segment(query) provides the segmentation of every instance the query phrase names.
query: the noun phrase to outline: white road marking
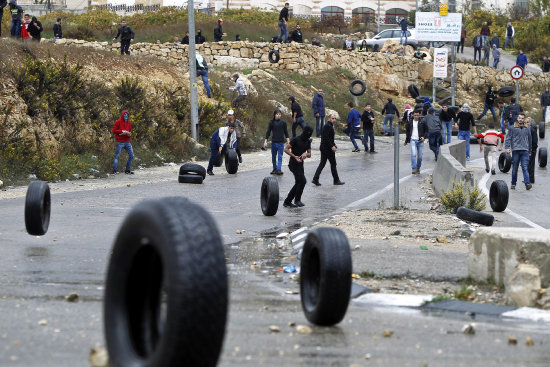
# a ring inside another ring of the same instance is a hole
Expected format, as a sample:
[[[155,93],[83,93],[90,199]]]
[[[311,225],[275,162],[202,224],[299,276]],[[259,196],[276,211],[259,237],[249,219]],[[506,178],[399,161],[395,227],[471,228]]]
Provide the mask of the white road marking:
[[[545,322],[550,322],[550,311],[527,307],[522,307],[515,310],[506,312],[501,314],[502,317],[506,317],[522,319],[526,319],[538,322],[540,321]]]

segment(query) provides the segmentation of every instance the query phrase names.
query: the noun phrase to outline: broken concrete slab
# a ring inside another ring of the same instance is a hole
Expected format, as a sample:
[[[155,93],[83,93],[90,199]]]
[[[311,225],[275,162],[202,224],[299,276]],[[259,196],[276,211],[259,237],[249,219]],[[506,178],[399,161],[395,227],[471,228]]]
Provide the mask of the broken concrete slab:
[[[505,281],[505,296],[508,304],[513,304],[520,307],[526,307],[535,306],[541,289],[540,271],[536,266],[529,264],[519,264]]]

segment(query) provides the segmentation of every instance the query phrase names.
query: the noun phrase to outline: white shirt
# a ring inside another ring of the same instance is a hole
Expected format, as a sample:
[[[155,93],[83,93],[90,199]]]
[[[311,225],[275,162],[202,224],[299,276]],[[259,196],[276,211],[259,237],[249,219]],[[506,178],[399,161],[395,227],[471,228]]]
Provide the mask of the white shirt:
[[[418,127],[418,125],[419,121],[417,121],[413,120],[413,126],[411,136],[411,140],[419,140]]]

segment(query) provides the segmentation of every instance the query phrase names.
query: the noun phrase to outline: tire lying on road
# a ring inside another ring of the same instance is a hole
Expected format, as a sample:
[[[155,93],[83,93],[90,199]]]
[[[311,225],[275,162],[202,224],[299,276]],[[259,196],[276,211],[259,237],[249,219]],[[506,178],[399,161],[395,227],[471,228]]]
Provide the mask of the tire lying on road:
[[[224,160],[224,155],[219,153],[218,154],[215,159],[213,164],[215,167],[219,167],[223,164]]]
[[[490,214],[479,211],[474,210],[464,207],[459,207],[457,211],[456,216],[460,219],[467,221],[476,223],[487,226],[492,226],[494,220],[494,216]]]
[[[509,191],[506,183],[502,180],[496,180],[492,182],[490,187],[489,198],[491,208],[496,212],[501,212],[505,210],[507,206],[509,198]]]
[[[538,160],[539,167],[543,168],[546,167],[547,163],[547,148],[539,148],[538,151],[539,151]]]
[[[31,235],[40,236],[46,234],[49,226],[51,207],[51,201],[49,185],[43,181],[32,181],[28,186],[25,202],[25,224],[27,232]]]
[[[515,87],[511,86],[507,86],[500,88],[497,92],[497,94],[501,97],[510,97],[514,95],[515,93]]]
[[[180,167],[179,174],[179,175],[190,174],[188,173],[200,175],[204,180],[206,177],[206,169],[202,166],[198,164],[194,163],[185,163]]]
[[[279,51],[277,50],[271,50],[268,55],[269,61],[272,63],[278,63],[278,62],[280,59]]]
[[[300,291],[302,308],[307,319],[313,324],[329,326],[336,324],[344,318],[350,300],[352,264],[350,248],[347,238],[341,230],[334,228],[317,228],[309,233],[304,244],[301,261],[300,282]]]
[[[180,196],[142,202],[133,209],[123,222],[114,244],[107,272],[104,302],[104,327],[110,366],[161,367],[189,366],[216,366],[221,349],[225,330],[228,302],[228,281],[223,242],[213,219],[203,208]]]
[[[420,94],[419,90],[417,86],[413,84],[410,84],[408,87],[408,91],[411,97],[414,98],[418,97]]]
[[[366,90],[366,85],[362,80],[356,79],[351,82],[349,88],[351,94],[355,96],[360,96],[364,94]],[[360,85],[362,87],[358,90],[356,90],[355,87],[356,85]]]
[[[227,173],[232,174],[233,174],[237,173],[239,164],[238,160],[238,156],[235,149],[231,148],[230,148],[226,150],[225,157],[225,165]]]
[[[279,190],[278,181],[273,177],[265,177],[262,182],[261,191],[261,207],[262,211],[265,216],[272,216],[276,214],[278,209],[279,201]]]
[[[188,174],[180,174],[178,177],[178,183],[183,183],[202,184],[204,179],[201,175],[190,173]]]
[[[511,155],[505,152],[503,152],[499,155],[498,164],[499,170],[504,173],[506,173],[510,170],[512,163],[512,159]]]
[[[539,125],[539,137],[540,139],[544,139],[545,137],[545,122],[543,121],[541,121]]]

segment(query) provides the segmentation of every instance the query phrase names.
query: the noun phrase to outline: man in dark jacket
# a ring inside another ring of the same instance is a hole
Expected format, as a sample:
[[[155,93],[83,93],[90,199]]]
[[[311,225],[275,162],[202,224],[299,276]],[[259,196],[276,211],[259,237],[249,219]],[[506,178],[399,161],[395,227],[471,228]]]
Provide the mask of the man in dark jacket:
[[[429,147],[434,154],[436,162],[437,160],[439,151],[440,143],[442,137],[441,133],[442,129],[442,125],[439,117],[435,115],[435,111],[433,107],[430,107],[427,114],[424,118],[424,121],[428,130]]]
[[[277,42],[282,42],[284,35],[285,41],[285,43],[289,42],[287,28],[287,24],[289,16],[289,10],[288,12],[289,4],[290,3],[285,3],[284,7],[281,9],[278,22],[278,25],[280,29],[280,33],[278,37],[277,38]]]
[[[413,25],[408,20],[403,17],[401,17],[401,19],[399,22],[401,29],[400,44],[403,44],[403,37],[405,37],[405,43],[404,43],[406,46],[408,39],[408,29],[407,29],[409,25]]]
[[[466,103],[462,107],[462,111],[457,114],[455,121],[455,128],[458,129],[458,134],[457,136],[458,140],[465,140],[466,144],[466,159],[469,160],[470,158],[470,125],[474,128],[474,133],[477,137],[477,130],[473,116],[471,112],[469,112],[469,107]]]
[[[550,87],[546,85],[545,92],[541,94],[540,103],[541,103],[542,111],[542,116],[543,121],[546,121],[546,117],[545,119],[546,113],[546,107],[550,106]]]
[[[298,23],[296,26],[296,29],[291,32],[290,35],[290,39],[291,43],[293,41],[299,43],[303,43],[303,38],[300,25]]]
[[[383,123],[384,132],[386,136],[393,136],[393,120],[396,115],[398,119],[399,117],[399,113],[397,108],[392,102],[392,98],[387,98],[387,102],[383,108],[381,112],[381,114],[386,116],[385,117]],[[387,128],[387,127],[388,121],[390,127],[389,132]]]
[[[295,179],[295,183],[284,201],[283,206],[293,208],[298,207],[302,207],[305,205],[301,201],[303,191],[307,182],[304,172],[304,160],[311,157],[311,140],[310,138],[313,132],[313,128],[309,126],[306,126],[301,135],[293,138],[285,147],[285,153],[290,156],[289,165],[289,169],[294,175]]]
[[[505,116],[504,119],[505,123],[505,127],[509,128],[516,122],[519,115],[523,110],[522,106],[520,104],[516,103],[516,99],[515,98],[511,98],[511,103],[506,107],[505,108],[504,112]]]
[[[406,137],[404,145],[405,147],[409,142],[411,145],[411,160],[412,174],[419,174],[422,162],[423,150],[424,142],[428,135],[428,129],[419,111],[414,111],[410,116],[406,128]]]
[[[322,89],[318,89],[317,93],[314,96],[312,103],[312,107],[313,113],[316,119],[316,137],[320,137],[322,132],[325,121],[325,109],[324,94]]]
[[[281,170],[282,166],[283,155],[285,144],[285,138],[288,144],[290,141],[286,122],[281,119],[282,114],[280,110],[276,109],[273,114],[273,119],[269,123],[264,142],[264,149],[267,148],[269,136],[272,134],[271,148],[273,171],[269,174],[280,175],[284,174]]]
[[[488,44],[488,39],[490,34],[490,30],[487,22],[484,22],[481,29],[480,34],[482,38],[482,48],[487,42]]]
[[[491,45],[496,45],[496,48],[500,48],[500,40],[496,33],[494,33],[490,43],[491,47],[493,46]]]
[[[53,25],[53,29],[54,39],[61,39],[62,37],[62,26],[61,24],[62,20],[61,18],[57,18],[57,20],[55,24]]]
[[[371,105],[367,103],[365,107],[364,111],[361,117],[361,121],[363,129],[364,134],[363,135],[363,144],[366,153],[368,150],[368,140],[370,140],[370,153],[376,153],[374,146],[374,128],[373,130],[375,119],[374,114],[371,108]]]
[[[216,27],[214,29],[214,42],[218,42],[223,40],[222,38],[228,35],[222,31],[223,20],[222,19],[218,19],[217,22],[218,23]]]
[[[189,42],[189,32],[187,31],[181,42],[181,44],[187,44],[188,46]]]
[[[506,49],[509,41],[511,41],[512,48],[514,48],[514,40],[515,30],[511,22],[508,22],[506,29],[506,38],[505,40],[504,49]]]
[[[524,70],[527,66],[528,62],[527,56],[524,54],[523,50],[520,50],[516,60],[516,66],[521,66]]]
[[[544,56],[543,59],[542,67],[542,71],[543,73],[547,73],[550,72],[550,58],[549,60],[547,56]]]
[[[7,5],[7,0],[0,0],[0,19],[3,19],[3,13],[4,9]],[[1,35],[1,26],[0,28],[0,37]]]
[[[195,37],[195,43],[198,44],[202,44],[206,42],[206,38],[202,35],[202,31],[199,29],[196,36]]]
[[[31,35],[33,41],[35,41],[40,42],[41,38],[41,34],[43,30],[43,28],[41,22],[37,20],[38,19],[34,16],[33,16],[30,23],[27,28],[28,33]]]
[[[442,136],[443,144],[447,144],[451,143],[452,131],[452,121],[457,117],[453,109],[449,109],[447,105],[443,105],[439,115],[440,120],[442,124]]]
[[[361,115],[354,107],[353,102],[348,102],[345,106],[349,111],[347,120],[346,124],[343,124],[344,129],[343,132],[350,137],[350,139],[355,149],[351,152],[361,152],[355,140],[356,139],[360,139],[360,136],[356,135],[360,132],[361,119]]]
[[[10,33],[12,37],[20,38],[21,32],[21,17],[23,13],[23,9],[18,5],[17,4],[16,0],[10,0],[9,3],[9,9],[11,13],[12,17],[12,21],[10,29]]]
[[[206,61],[202,55],[201,55],[197,50],[195,54],[196,58],[196,68],[197,76],[201,76],[202,81],[203,81],[208,98],[211,98],[211,91],[208,80],[208,66]]]
[[[479,58],[477,60],[480,61],[481,61],[481,50],[483,46],[483,41],[481,35],[481,33],[477,33],[479,34],[475,36],[472,41],[472,45],[474,48],[474,61],[475,63],[476,59],[476,55],[479,54]]]
[[[327,160],[329,161],[334,185],[343,185],[345,182],[340,181],[336,167],[335,153],[337,150],[337,146],[334,141],[335,132],[334,131],[334,123],[336,119],[334,115],[329,114],[327,123],[323,127],[320,146],[320,151],[321,157],[320,162],[317,168],[312,181],[316,186],[320,186],[319,177],[326,164]]]
[[[113,39],[113,41],[117,39],[121,35],[121,55],[130,55],[129,48],[131,42],[133,42],[135,35],[134,31],[127,24],[125,19],[122,19],[116,35]]]
[[[497,120],[496,113],[495,114],[494,104],[496,97],[492,89],[492,85],[489,85],[485,97],[484,107],[483,111],[477,118],[478,122],[480,119],[484,117],[488,110],[490,110],[493,116],[493,119],[496,125]]]
[[[303,114],[301,107],[296,100],[294,96],[289,96],[288,101],[291,105],[292,121],[292,138],[296,137],[296,132],[297,126],[301,126],[302,130],[304,129],[305,125]]]
[[[531,146],[529,159],[528,170],[531,185],[535,183],[535,166],[536,156],[538,145],[538,136],[537,127],[535,122],[532,118],[527,118],[527,123],[525,124],[530,126],[531,132]]]

